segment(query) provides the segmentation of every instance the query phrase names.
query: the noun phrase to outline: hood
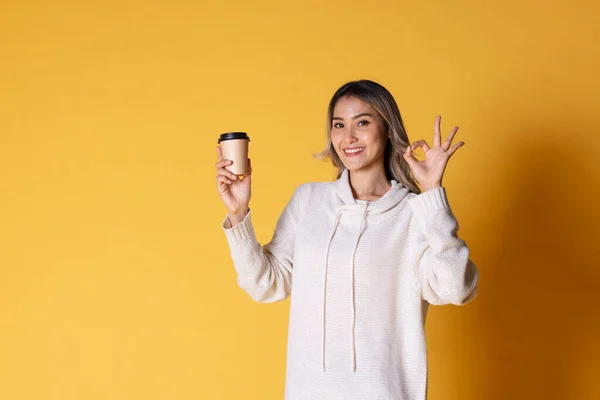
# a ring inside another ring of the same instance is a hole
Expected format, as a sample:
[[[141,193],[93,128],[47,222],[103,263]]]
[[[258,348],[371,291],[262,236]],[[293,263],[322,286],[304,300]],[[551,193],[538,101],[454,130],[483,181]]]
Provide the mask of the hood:
[[[391,187],[383,196],[376,200],[368,202],[368,215],[370,216],[383,214],[393,208],[407,196],[410,190],[397,181],[393,179],[391,181]],[[358,210],[363,211],[366,203],[364,201],[355,199],[352,192],[349,179],[349,173],[348,169],[344,169],[340,177],[334,183],[337,196],[340,208],[351,210]]]
[[[344,212],[360,214],[360,223],[355,237],[353,251],[347,256],[350,268],[352,291],[350,301],[352,305],[352,329],[350,333],[352,346],[353,371],[356,371],[356,356],[355,323],[356,319],[355,306],[355,299],[354,258],[362,234],[369,224],[377,223],[389,218],[388,213],[409,194],[410,190],[395,180],[391,180],[391,188],[379,199],[372,201],[355,200],[349,181],[349,171],[345,168],[339,178],[333,182],[336,194],[337,207],[335,220],[329,236],[325,257],[324,266],[323,309],[322,366],[326,372],[326,356],[325,352],[326,334],[326,318],[327,266],[330,248],[341,217]]]

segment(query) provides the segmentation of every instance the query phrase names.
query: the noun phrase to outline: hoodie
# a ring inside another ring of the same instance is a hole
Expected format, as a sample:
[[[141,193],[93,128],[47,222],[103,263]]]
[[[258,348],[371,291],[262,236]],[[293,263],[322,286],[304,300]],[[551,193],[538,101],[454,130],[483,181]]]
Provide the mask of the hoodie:
[[[467,244],[457,236],[458,224],[450,208],[444,186],[417,195],[395,180],[391,180],[391,188],[380,198],[371,202],[354,199],[350,185],[347,168],[337,180],[330,182],[309,182],[298,186],[279,217],[271,240],[263,246],[257,241],[252,222],[252,209],[248,212],[243,221],[233,226],[226,215],[222,227],[228,242],[239,286],[256,302],[267,303],[290,299],[285,392],[285,400],[389,399],[424,400],[427,395],[427,362],[424,329],[428,306],[448,304],[465,305],[477,294],[478,269],[470,259]]]
[[[326,325],[326,304],[327,276],[327,264],[329,256],[330,244],[334,237],[338,224],[344,213],[359,214],[360,218],[353,249],[349,258],[351,281],[351,296],[350,301],[352,305],[352,332],[350,332],[352,339],[352,368],[356,370],[355,320],[356,316],[354,302],[355,298],[354,289],[355,289],[354,272],[355,255],[363,232],[368,226],[370,221],[371,223],[384,219],[388,214],[393,212],[395,207],[407,196],[410,191],[393,178],[390,182],[391,187],[383,196],[374,201],[356,200],[352,192],[349,180],[349,173],[348,169],[344,169],[340,177],[335,183],[335,192],[337,200],[337,210],[333,228],[329,236],[327,250],[325,255],[324,268],[323,315],[323,342],[322,346],[323,350],[322,359],[324,372],[326,369],[325,357]]]

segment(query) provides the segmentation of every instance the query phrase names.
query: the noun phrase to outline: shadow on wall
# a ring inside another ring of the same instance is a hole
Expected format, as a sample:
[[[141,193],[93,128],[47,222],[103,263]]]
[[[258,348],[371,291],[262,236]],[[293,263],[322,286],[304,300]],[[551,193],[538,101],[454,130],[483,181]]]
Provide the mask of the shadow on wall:
[[[483,245],[490,247],[480,253],[487,255],[480,261],[483,268],[476,318],[483,381],[478,385],[483,391],[476,398],[491,400],[545,399],[600,399],[600,384],[596,381],[600,374],[600,190],[598,183],[597,160],[575,155],[582,154],[573,143],[532,142],[513,146],[510,152],[510,176],[502,178],[500,182],[510,182],[510,186],[498,188],[506,214],[498,215],[497,224]],[[544,137],[534,131],[523,130],[513,137]],[[559,137],[565,134],[550,134],[546,137]],[[573,137],[586,137],[584,133]]]

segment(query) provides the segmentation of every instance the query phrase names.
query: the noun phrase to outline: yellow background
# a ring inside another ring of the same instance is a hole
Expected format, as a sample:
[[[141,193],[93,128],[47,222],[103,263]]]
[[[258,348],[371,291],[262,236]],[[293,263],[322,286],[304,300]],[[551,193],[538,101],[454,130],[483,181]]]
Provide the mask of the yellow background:
[[[456,139],[467,142],[451,159],[444,180],[463,237],[481,271],[480,296],[466,307],[432,307],[427,325],[431,400],[510,399],[600,399],[600,213],[599,112],[600,6],[591,1],[550,2],[546,1],[314,1],[292,2],[258,0],[233,2],[151,1],[80,2],[3,1],[0,9],[0,400],[49,399],[279,399],[283,397],[289,301],[267,305],[254,303],[238,286],[221,223],[226,213],[215,185],[216,140],[222,131],[247,130],[254,169],[251,205],[259,242],[268,242],[278,216],[298,183],[334,179],[333,168],[310,157],[325,145],[325,110],[332,93],[346,81],[361,78],[376,79],[394,93],[412,141],[432,138],[435,114],[441,114],[444,138],[454,125],[461,127]]]

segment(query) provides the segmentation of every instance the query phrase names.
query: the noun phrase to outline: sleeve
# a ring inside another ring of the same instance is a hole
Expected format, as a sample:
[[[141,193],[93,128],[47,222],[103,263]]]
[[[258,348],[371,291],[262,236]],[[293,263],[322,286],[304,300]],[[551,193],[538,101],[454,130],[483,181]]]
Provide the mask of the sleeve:
[[[420,292],[421,297],[431,304],[438,305],[452,304],[457,305],[465,305],[478,295],[478,268],[469,257],[470,251],[465,242],[457,236],[459,225],[449,205],[444,186],[421,193],[408,200],[418,227],[416,246],[417,252],[414,259],[413,268],[416,290]]]
[[[249,294],[251,298],[258,302],[267,303],[281,301],[287,298],[291,292],[292,270],[296,228],[299,216],[299,209],[300,185],[295,190],[278,219],[271,241],[263,246],[257,241],[251,219],[253,211],[249,210],[244,219],[232,227],[228,213],[221,225],[226,236],[237,277],[238,285]]]

